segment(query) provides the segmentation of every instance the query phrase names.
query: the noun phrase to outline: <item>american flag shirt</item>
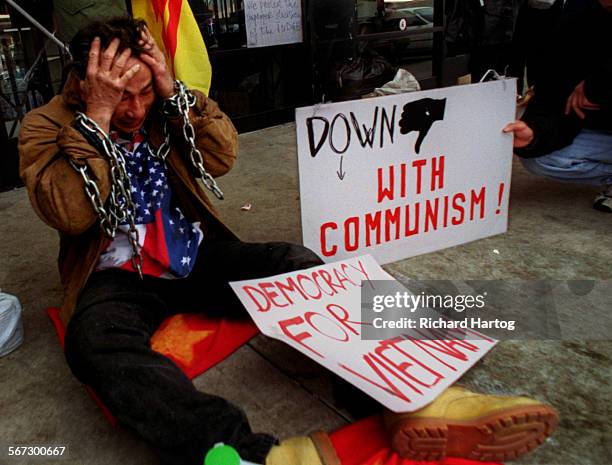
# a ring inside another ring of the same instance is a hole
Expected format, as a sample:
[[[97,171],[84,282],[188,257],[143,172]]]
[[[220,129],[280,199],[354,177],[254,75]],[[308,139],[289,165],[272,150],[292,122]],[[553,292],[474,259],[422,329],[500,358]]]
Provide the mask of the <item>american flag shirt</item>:
[[[135,221],[138,232],[142,258],[142,272],[147,275],[169,279],[186,277],[191,271],[196,259],[199,245],[204,237],[199,223],[190,223],[173,200],[166,176],[167,168],[165,162],[154,156],[147,141],[147,132],[143,129],[131,135],[131,140],[123,138],[117,132],[111,131],[111,139],[123,154],[126,164],[126,170],[132,185],[131,193],[135,208]],[[129,225],[124,221],[119,227],[116,236],[102,254],[96,266],[96,270],[115,268],[134,271],[131,262],[132,250],[128,237]]]

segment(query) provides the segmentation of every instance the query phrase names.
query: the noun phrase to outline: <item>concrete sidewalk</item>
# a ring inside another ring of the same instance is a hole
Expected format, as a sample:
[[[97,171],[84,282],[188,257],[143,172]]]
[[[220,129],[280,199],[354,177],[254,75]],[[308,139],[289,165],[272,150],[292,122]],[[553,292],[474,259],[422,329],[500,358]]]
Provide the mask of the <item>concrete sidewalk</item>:
[[[87,465],[140,465],[157,463],[153,452],[128,431],[112,428],[67,367],[44,309],[60,303],[61,290],[56,269],[57,235],[33,214],[24,188],[0,194],[0,289],[18,296],[24,306],[25,342],[19,350],[0,360],[0,451],[4,455],[7,445],[41,444],[67,446],[69,457],[56,463]],[[573,185],[563,185],[531,176],[515,163],[512,185],[509,233],[454,248],[401,261],[384,267],[394,276],[428,279],[612,279],[612,217],[590,209],[594,189]],[[612,343],[608,341],[503,341],[461,380],[465,385],[489,393],[526,394],[553,404],[562,414],[559,432],[533,454],[513,463],[557,465],[604,465],[612,463]],[[246,409],[255,431],[267,431],[284,438],[318,429],[331,430],[350,422],[348,414],[334,406],[328,376],[319,366],[280,343],[259,336],[227,360],[196,380],[199,389],[226,397]],[[294,126],[290,124],[242,135],[239,161],[235,169],[219,181],[227,199],[218,204],[221,213],[242,239],[252,241],[282,240],[300,242],[298,186]],[[47,461],[11,460],[2,454],[0,464],[43,463]],[[241,211],[240,206],[251,202],[251,211]],[[576,308],[576,319],[589,309]]]

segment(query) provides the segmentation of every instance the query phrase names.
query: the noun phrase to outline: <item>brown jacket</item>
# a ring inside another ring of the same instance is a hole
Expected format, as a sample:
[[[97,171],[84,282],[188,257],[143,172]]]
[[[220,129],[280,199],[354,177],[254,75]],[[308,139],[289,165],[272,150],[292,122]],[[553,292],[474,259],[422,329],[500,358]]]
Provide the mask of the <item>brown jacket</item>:
[[[92,177],[96,179],[103,200],[108,197],[110,189],[109,163],[73,126],[76,111],[84,108],[76,91],[78,79],[72,74],[62,92],[47,104],[28,113],[22,123],[19,136],[20,174],[26,185],[33,208],[43,221],[60,232],[60,248],[58,262],[64,293],[61,315],[65,325],[74,312],[79,295],[109,240],[100,230],[98,219],[84,190],[82,177],[69,163],[70,158],[78,164],[87,164]],[[183,145],[181,122],[170,120],[171,150],[167,159],[169,183],[184,213],[192,221],[200,221],[206,239],[237,237],[222,223],[200,184],[194,177],[194,172]],[[191,120],[196,136],[196,144],[203,156],[206,169],[213,177],[221,176],[231,169],[237,154],[237,133],[229,118],[220,110],[215,102],[195,90],[197,105],[191,109]],[[161,119],[154,106],[150,114],[150,142],[156,147],[162,142]]]

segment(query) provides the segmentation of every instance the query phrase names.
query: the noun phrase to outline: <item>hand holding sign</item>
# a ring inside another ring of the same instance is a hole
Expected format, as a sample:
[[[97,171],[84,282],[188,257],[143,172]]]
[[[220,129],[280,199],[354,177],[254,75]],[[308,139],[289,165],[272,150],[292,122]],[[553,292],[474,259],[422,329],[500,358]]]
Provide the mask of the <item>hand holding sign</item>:
[[[534,133],[532,129],[524,122],[520,120],[508,124],[504,127],[503,132],[508,133],[512,132],[514,136],[513,147],[516,148],[522,148],[527,146],[533,142],[534,138]]]

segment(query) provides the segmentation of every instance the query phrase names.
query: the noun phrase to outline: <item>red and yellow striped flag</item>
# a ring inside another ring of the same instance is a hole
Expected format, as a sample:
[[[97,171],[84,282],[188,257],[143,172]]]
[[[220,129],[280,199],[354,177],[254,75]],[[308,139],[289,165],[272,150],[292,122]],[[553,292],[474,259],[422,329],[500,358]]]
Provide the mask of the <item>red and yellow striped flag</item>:
[[[169,65],[176,78],[182,80],[188,87],[197,89],[208,95],[211,81],[212,71],[206,47],[192,11],[187,0],[132,0],[132,11],[134,17],[144,19],[156,41],[165,51]]]

